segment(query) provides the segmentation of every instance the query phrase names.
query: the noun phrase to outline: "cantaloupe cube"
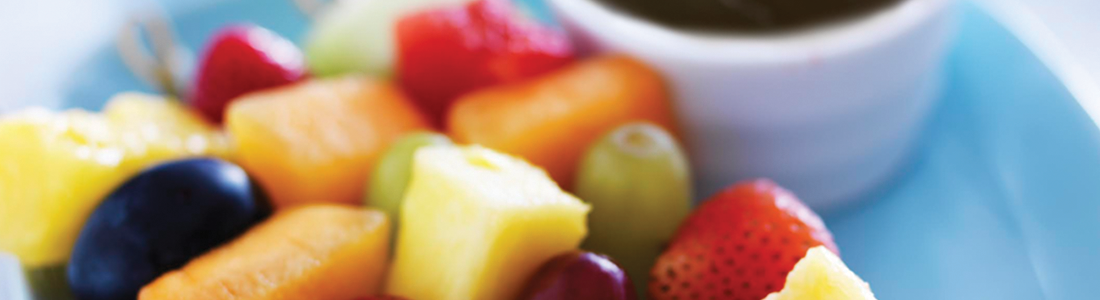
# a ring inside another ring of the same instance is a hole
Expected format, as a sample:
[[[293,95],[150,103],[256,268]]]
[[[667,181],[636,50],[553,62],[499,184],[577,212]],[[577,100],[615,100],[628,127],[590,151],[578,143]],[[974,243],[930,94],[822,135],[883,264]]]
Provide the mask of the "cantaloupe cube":
[[[478,144],[523,157],[533,163],[546,169],[559,184],[568,187],[572,184],[575,170],[584,151],[597,139],[616,127],[632,121],[650,121],[676,133],[671,106],[665,84],[658,73],[636,60],[622,56],[606,56],[594,58],[532,81],[490,88],[464,96],[457,101],[448,118],[448,133],[459,142]]]
[[[227,113],[227,129],[236,142],[240,162],[266,189],[276,207],[285,207],[302,204],[324,202],[354,204],[360,201],[367,178],[380,154],[397,138],[408,132],[429,129],[426,120],[406,97],[391,83],[362,77],[352,77],[318,80],[248,95],[233,102]]]
[[[417,300],[512,300],[538,267],[554,256],[576,249],[587,232],[585,219],[590,207],[564,192],[541,170],[519,159],[480,147],[431,146],[420,150],[415,154],[412,179],[403,204],[394,263],[387,285],[387,293]]]
[[[284,210],[232,242],[194,260],[181,269],[164,275],[141,290],[138,300],[346,300],[377,294],[385,270],[389,246],[389,222],[385,214],[377,211],[329,204],[298,207]]]

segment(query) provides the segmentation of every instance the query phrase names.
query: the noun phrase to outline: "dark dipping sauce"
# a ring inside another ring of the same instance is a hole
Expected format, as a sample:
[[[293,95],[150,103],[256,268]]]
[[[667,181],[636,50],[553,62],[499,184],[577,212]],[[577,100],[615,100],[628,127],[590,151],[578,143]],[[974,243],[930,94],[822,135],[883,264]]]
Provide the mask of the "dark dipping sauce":
[[[809,28],[818,25],[839,22],[871,13],[894,5],[903,0],[593,0],[643,19],[646,19],[671,28],[695,31],[714,32],[756,33],[771,33],[792,31]]]

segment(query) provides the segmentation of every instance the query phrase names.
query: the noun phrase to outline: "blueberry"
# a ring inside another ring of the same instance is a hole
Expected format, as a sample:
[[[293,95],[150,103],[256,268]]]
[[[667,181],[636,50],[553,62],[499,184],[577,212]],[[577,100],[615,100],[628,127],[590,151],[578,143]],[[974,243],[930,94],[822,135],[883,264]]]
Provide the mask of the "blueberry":
[[[262,192],[239,166],[216,159],[199,158],[171,162],[148,169],[125,183],[106,198],[90,216],[77,241],[68,269],[68,281],[79,300],[136,300],[139,290],[162,274],[181,267],[193,258],[229,241],[269,215],[271,210]]]

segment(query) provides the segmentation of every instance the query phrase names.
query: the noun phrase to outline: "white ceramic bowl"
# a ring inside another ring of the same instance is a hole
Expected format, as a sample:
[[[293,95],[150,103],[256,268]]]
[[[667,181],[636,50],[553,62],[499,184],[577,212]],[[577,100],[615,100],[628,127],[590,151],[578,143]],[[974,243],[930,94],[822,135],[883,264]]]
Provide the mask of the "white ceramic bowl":
[[[938,98],[944,56],[952,36],[955,14],[953,0],[906,0],[895,6],[851,21],[790,34],[757,36],[737,35],[706,35],[668,29],[605,7],[592,0],[549,0],[560,21],[583,52],[610,51],[628,53],[662,71],[674,93],[676,109],[695,170],[700,196],[707,196],[725,186],[747,178],[768,177],[789,188],[816,209],[831,209],[851,202],[890,179],[907,162],[925,120]]]

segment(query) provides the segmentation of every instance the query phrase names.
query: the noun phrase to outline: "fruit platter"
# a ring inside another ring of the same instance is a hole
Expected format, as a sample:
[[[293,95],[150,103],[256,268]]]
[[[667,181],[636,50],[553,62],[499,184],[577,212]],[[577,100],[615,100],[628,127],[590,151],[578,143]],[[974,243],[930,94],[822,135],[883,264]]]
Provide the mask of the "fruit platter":
[[[859,21],[804,38],[766,31],[717,42],[675,29],[653,29],[590,7],[625,2],[609,0],[547,0],[257,1],[176,1],[138,15],[82,72],[61,107],[27,107],[0,115],[0,300],[312,299],[317,300],[574,300],[701,299],[764,300],[965,299],[1088,299],[1100,291],[1100,133],[1084,87],[1011,17],[1022,13],[987,4],[934,0],[865,1],[874,9],[839,11]],[[683,24],[750,31],[819,22],[830,14],[787,19],[782,8],[770,7],[779,16],[764,23],[750,13],[743,22]]]

